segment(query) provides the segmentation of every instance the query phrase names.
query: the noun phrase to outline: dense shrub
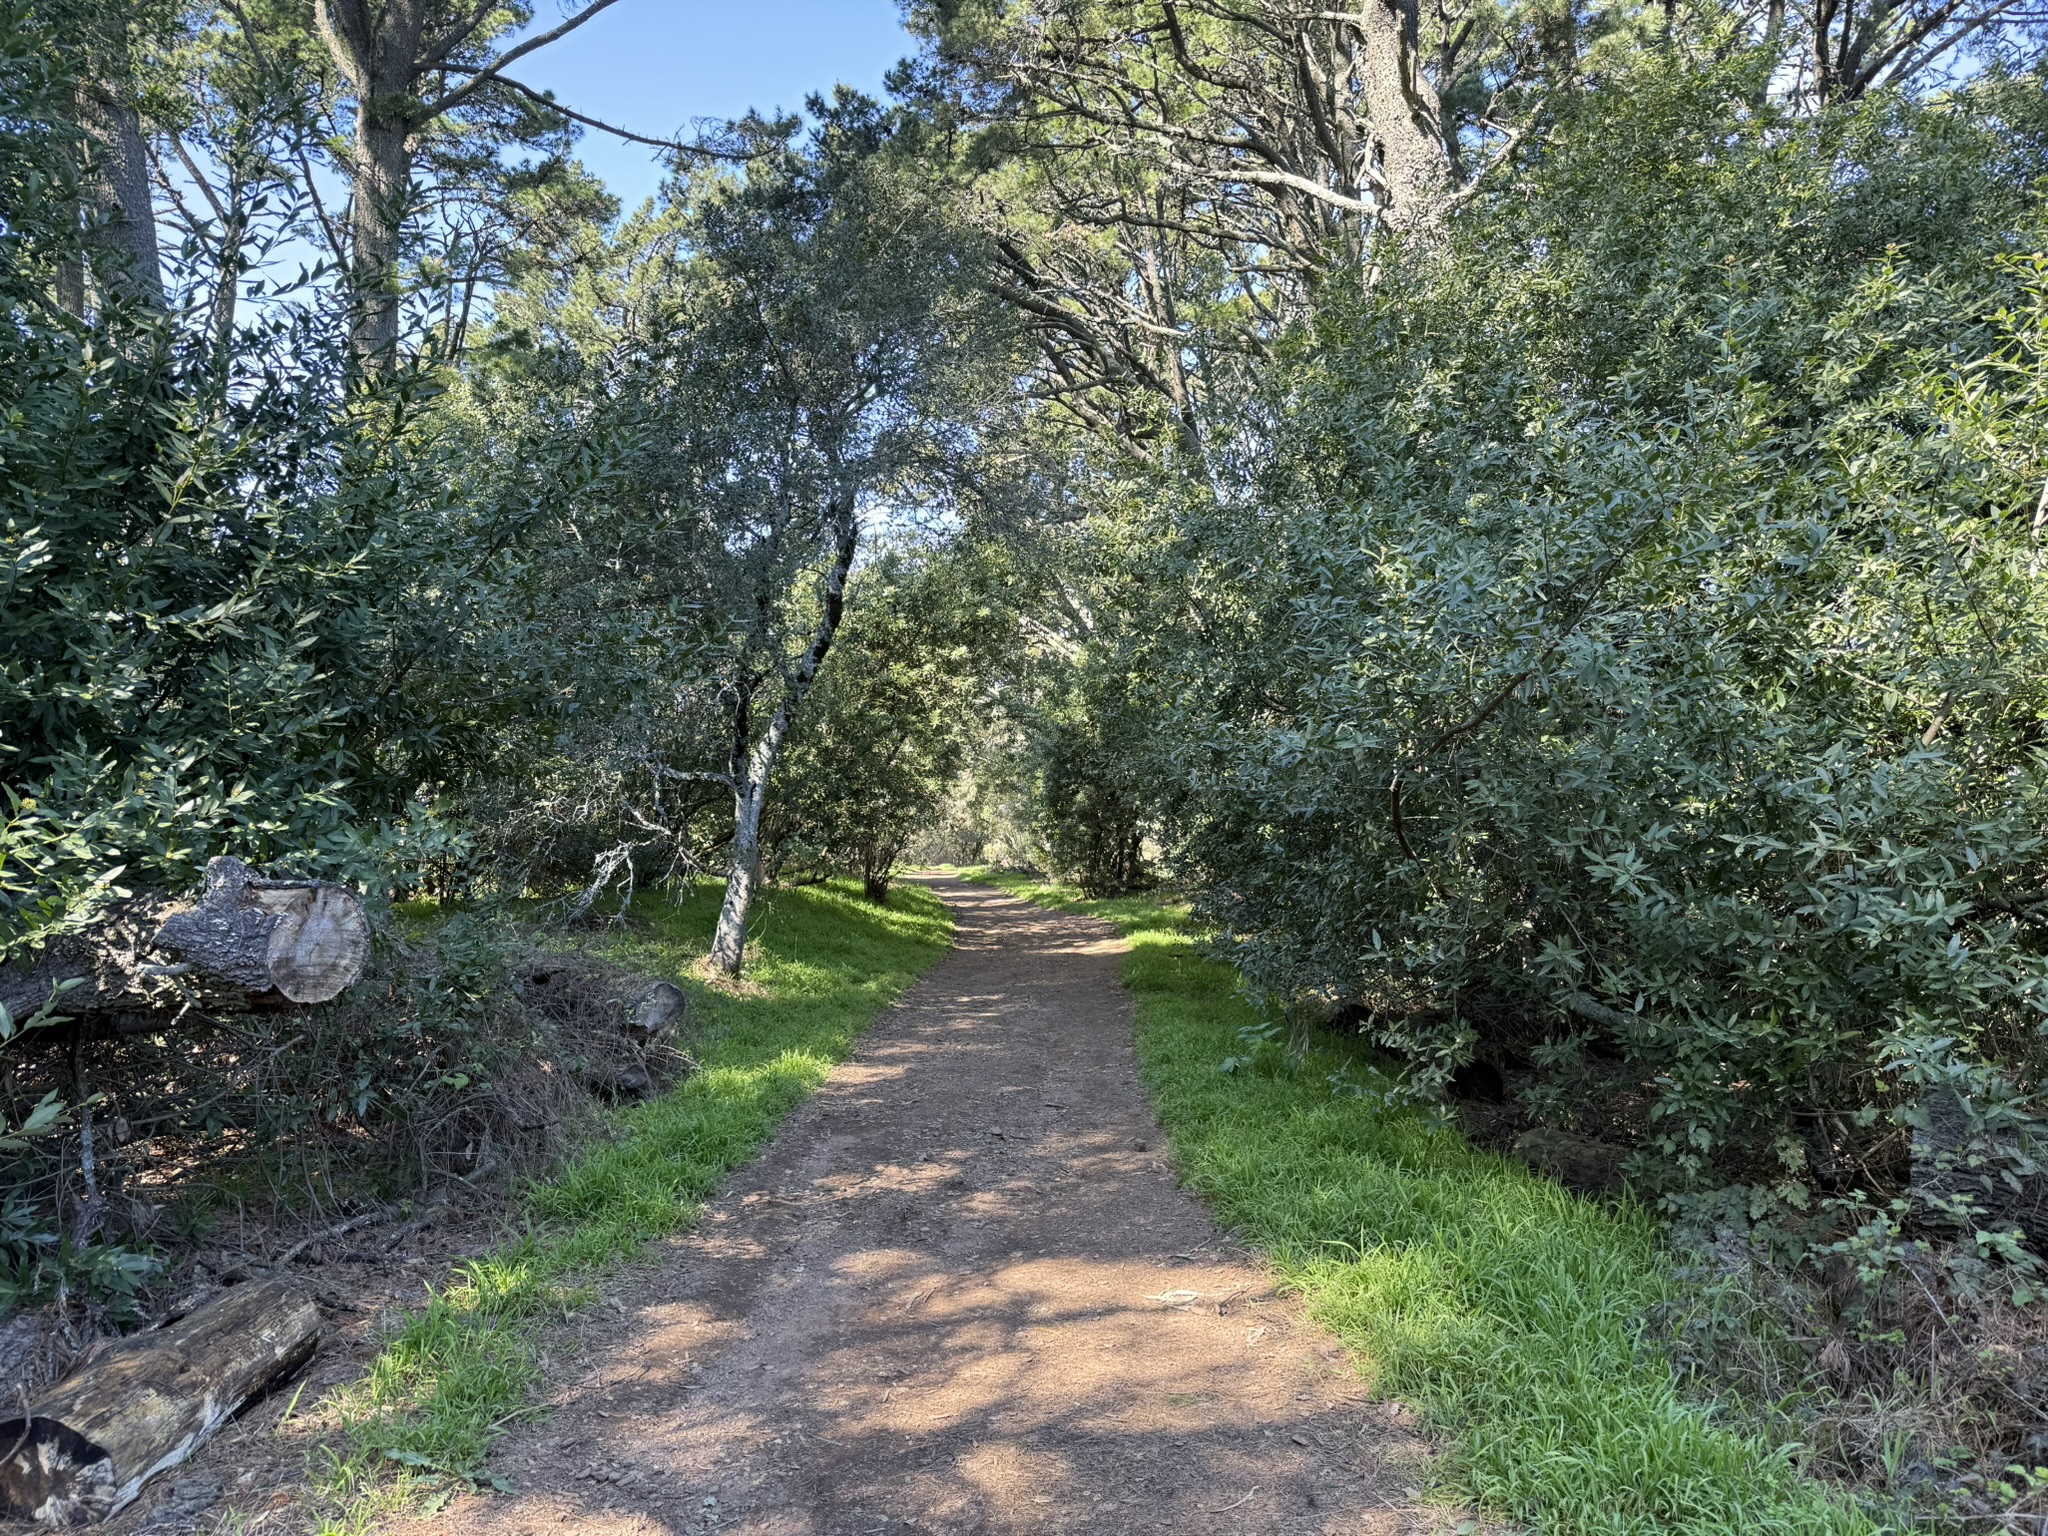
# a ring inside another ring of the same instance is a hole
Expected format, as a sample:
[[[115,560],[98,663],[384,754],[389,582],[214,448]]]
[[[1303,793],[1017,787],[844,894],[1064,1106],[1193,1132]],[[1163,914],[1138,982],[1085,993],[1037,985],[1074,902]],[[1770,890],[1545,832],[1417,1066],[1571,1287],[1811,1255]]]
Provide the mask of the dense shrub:
[[[2031,1171],[2028,1117],[2043,1065],[2048,587],[2041,582],[2048,279],[2039,191],[2047,117],[2040,80],[1989,75],[1934,103],[1887,99],[1801,121],[1766,108],[1748,63],[1688,74],[1647,60],[1627,85],[1579,104],[1517,186],[1469,208],[1440,245],[1382,252],[1375,282],[1328,299],[1270,411],[1284,425],[1242,494],[1158,497],[1156,555],[1141,569],[1150,634],[1128,629],[1126,669],[1152,680],[1161,720],[1136,765],[1187,798],[1170,819],[1174,860],[1254,986],[1281,1004],[1309,994],[1352,1005],[1431,1091],[1474,1054],[1539,1066],[1527,1108],[1557,1122],[1589,1110],[1639,1145],[1638,1176],[1707,1216],[1756,1218],[1795,1241],[1842,1229],[1841,1199],[1880,1236],[1901,1218],[1909,1136],[1929,1089],[1955,1087],[2018,1177]]]
[[[251,197],[227,288],[250,302],[218,306],[196,241],[144,283],[109,239],[95,143],[76,123],[106,37],[139,48],[171,8],[0,5],[0,545],[0,964],[19,960],[123,890],[188,890],[213,854],[347,878],[378,900],[445,877],[465,860],[466,838],[434,813],[445,786],[473,769],[505,718],[541,716],[561,650],[546,626],[513,627],[525,569],[556,527],[552,507],[593,472],[587,442],[522,441],[512,432],[472,454],[437,402],[447,375],[430,349],[383,378],[367,378],[349,349],[346,284],[282,279],[259,259],[301,213],[286,194]],[[58,1017],[0,1021],[0,1306],[68,1282],[117,1297],[134,1288],[133,1254],[114,1242],[148,1235],[153,1207],[77,1206],[73,1193],[114,1195],[133,1146],[164,1136],[186,1166],[259,1155],[345,1125],[429,1149],[413,1160],[441,1167],[443,1131],[489,1112],[473,1038],[498,1041],[511,994],[477,969],[506,939],[489,924],[429,962],[384,965],[375,1009],[166,1021],[163,1031],[89,1029]]]
[[[1145,840],[1152,797],[1140,779],[1139,765],[1129,750],[1134,722],[1126,712],[1097,699],[1095,709],[1053,722],[1038,752],[1040,814],[1038,828],[1049,870],[1093,898],[1135,891],[1147,883]]]

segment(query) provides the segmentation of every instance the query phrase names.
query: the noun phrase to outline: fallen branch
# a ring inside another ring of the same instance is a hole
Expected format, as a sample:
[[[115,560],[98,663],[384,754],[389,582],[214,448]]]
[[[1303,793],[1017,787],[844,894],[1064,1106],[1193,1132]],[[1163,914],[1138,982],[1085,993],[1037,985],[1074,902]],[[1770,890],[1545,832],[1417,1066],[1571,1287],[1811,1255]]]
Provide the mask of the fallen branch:
[[[1563,994],[1557,1001],[1569,1012],[1612,1030],[1623,1031],[1635,1028],[1643,1022],[1640,1015],[1622,1011],[1601,1003],[1584,993],[1572,992]]]
[[[313,1245],[354,1232],[384,1219],[389,1215],[388,1210],[380,1208],[357,1216],[310,1235],[294,1244],[272,1263],[272,1269],[282,1270]]]

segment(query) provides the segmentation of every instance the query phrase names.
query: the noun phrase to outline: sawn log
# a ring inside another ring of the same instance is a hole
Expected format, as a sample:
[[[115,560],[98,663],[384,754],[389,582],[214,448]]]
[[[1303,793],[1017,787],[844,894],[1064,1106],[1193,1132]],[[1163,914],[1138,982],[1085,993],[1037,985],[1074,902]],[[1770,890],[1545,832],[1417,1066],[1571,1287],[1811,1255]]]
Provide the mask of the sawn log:
[[[238,1409],[308,1359],[318,1342],[320,1319],[312,1300],[285,1281],[275,1280],[236,1287],[171,1327],[121,1340],[31,1404],[26,1424],[18,1414],[0,1421],[0,1448],[19,1446],[0,1465],[0,1513],[53,1526],[77,1525],[106,1517],[134,1500],[150,1478],[183,1462]]]
[[[0,1004],[20,1023],[48,1005],[66,1017],[113,1012],[143,1013],[194,1004],[235,1011],[278,1001],[306,1004],[328,1001],[361,978],[370,954],[370,929],[360,900],[351,890],[328,882],[261,878],[238,860],[222,856],[209,862],[204,892],[195,900],[149,895],[114,903],[81,930],[56,939],[31,961],[0,967]]]

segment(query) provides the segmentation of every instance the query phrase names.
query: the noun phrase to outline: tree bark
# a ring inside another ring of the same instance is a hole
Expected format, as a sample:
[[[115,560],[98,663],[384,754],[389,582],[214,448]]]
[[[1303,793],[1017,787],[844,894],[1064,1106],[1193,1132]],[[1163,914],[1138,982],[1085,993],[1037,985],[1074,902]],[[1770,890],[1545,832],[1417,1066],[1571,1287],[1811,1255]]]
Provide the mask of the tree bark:
[[[848,493],[833,505],[831,522],[835,541],[826,588],[824,611],[806,652],[786,680],[781,701],[765,733],[746,756],[744,771],[736,776],[734,837],[731,869],[710,956],[711,964],[727,976],[738,977],[742,970],[747,921],[760,883],[760,826],[773,768],[796,717],[831,647],[843,617],[846,585],[858,545],[858,519],[853,497]]]
[[[0,1420],[0,1445],[16,1447],[0,1465],[0,1511],[54,1527],[104,1519],[133,1501],[150,1478],[183,1462],[239,1408],[310,1358],[319,1338],[320,1317],[310,1298],[283,1281],[237,1287],[169,1329],[123,1339],[31,1404],[27,1416]]]
[[[81,84],[77,97],[80,123],[93,145],[94,172],[89,183],[91,194],[106,219],[97,244],[104,254],[93,261],[93,276],[103,294],[122,292],[135,296],[152,309],[161,311],[166,304],[146,145],[137,109],[89,84]]]
[[[410,125],[383,120],[366,109],[360,115],[351,217],[351,231],[355,260],[353,279],[358,307],[355,340],[357,354],[373,372],[388,372],[395,362],[401,326],[400,254],[404,211],[411,187]]]
[[[1359,76],[1369,122],[1369,161],[1382,200],[1381,221],[1399,233],[1411,233],[1434,225],[1441,216],[1448,191],[1450,159],[1441,104],[1435,89],[1422,68],[1419,0],[1364,0],[1356,16],[1364,47]]]
[[[767,778],[780,743],[772,741],[772,733],[755,746],[745,787],[736,798],[732,861],[710,957],[713,965],[724,974],[734,977],[741,975],[747,922],[760,882],[760,822],[766,794]]]
[[[355,292],[354,343],[358,358],[369,371],[382,374],[395,366],[400,327],[399,263],[404,212],[411,186],[413,137],[420,125],[411,112],[424,40],[425,18],[421,0],[393,0],[379,7],[368,0],[316,0],[315,21],[334,61],[355,92],[356,142],[351,168],[351,277]]]
[[[472,100],[480,87],[494,78],[517,90],[527,90],[502,76],[504,66],[566,35],[617,0],[594,0],[550,30],[498,54],[482,67],[460,69],[467,82],[450,87],[446,83],[452,59],[493,12],[489,5],[456,7],[434,33],[426,0],[314,0],[315,28],[355,95],[356,143],[351,168],[351,275],[355,288],[354,344],[359,359],[370,373],[389,373],[396,365],[402,318],[400,276],[403,228],[411,193],[416,137],[439,118]],[[444,88],[429,99],[422,86],[437,75]]]
[[[197,901],[151,896],[114,904],[83,930],[57,938],[31,961],[0,966],[0,1004],[19,1023],[49,1004],[66,1017],[100,1013],[141,1013],[196,1003],[235,1012],[266,1001],[306,1004],[328,1001],[362,978],[370,953],[369,926],[359,898],[342,887],[322,882],[260,879],[233,858],[217,858],[208,865],[206,890]]]
[[[1923,1226],[1939,1231],[2004,1230],[2019,1227],[2025,1244],[2037,1254],[2048,1253],[2048,1175],[2035,1170],[2034,1160],[2016,1136],[1974,1129],[1969,1105],[1951,1088],[1923,1089],[1916,1104],[1927,1124],[1912,1131],[1909,1196],[1914,1214]]]
[[[60,263],[55,280],[55,296],[57,304],[69,314],[82,318],[86,311],[85,267],[82,258],[74,256],[65,259]]]

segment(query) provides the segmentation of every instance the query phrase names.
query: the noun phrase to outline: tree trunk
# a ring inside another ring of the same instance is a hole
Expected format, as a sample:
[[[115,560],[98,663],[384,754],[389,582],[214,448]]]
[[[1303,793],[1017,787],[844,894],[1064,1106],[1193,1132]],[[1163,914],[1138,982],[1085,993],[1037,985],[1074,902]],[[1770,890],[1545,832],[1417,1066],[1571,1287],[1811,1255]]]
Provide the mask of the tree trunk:
[[[1430,226],[1440,217],[1449,182],[1449,157],[1440,100],[1422,68],[1418,0],[1365,0],[1356,17],[1364,43],[1359,75],[1369,122],[1371,167],[1381,186],[1382,220],[1388,227],[1405,234]]]
[[[206,890],[197,901],[151,896],[114,904],[79,932],[60,936],[32,960],[0,967],[0,1005],[19,1023],[50,1004],[63,1016],[113,1012],[145,1012],[192,1004],[239,1011],[267,1000],[306,1004],[330,1000],[362,977],[370,954],[370,929],[359,898],[344,888],[323,882],[260,879],[234,858],[217,858],[208,865]]]
[[[760,823],[773,768],[786,737],[830,649],[843,617],[846,584],[859,542],[857,509],[850,493],[833,504],[831,521],[835,542],[826,588],[824,612],[807,651],[786,681],[783,699],[764,735],[747,756],[745,772],[737,778],[733,862],[710,956],[711,963],[724,974],[735,978],[741,974],[747,922],[760,881]]]
[[[742,791],[736,798],[732,864],[710,955],[711,963],[721,972],[734,978],[741,974],[747,922],[760,882],[760,823],[767,790],[767,778],[780,745],[773,724],[769,734],[756,746]],[[781,724],[786,711],[778,711],[775,724]]]
[[[250,220],[245,188],[238,174],[231,190],[228,216],[221,229],[219,259],[209,324],[217,356],[225,359],[231,351],[237,326],[239,289],[246,276],[241,266],[248,239]]]
[[[104,256],[94,259],[94,278],[102,293],[125,292],[160,312],[166,304],[146,145],[137,108],[84,84],[78,91],[79,122],[92,142],[94,170],[90,191],[106,220],[97,242]]]
[[[2048,1253],[2048,1179],[2016,1135],[1985,1131],[1964,1099],[1951,1088],[1928,1088],[1920,1093],[1916,1106],[1927,1124],[1914,1129],[1910,1138],[1911,1172],[1908,1194],[1915,1217],[1925,1227],[1944,1232],[2019,1228],[2028,1247],[2038,1254]]]
[[[0,1444],[15,1447],[0,1465],[0,1512],[54,1526],[75,1525],[105,1518],[133,1501],[150,1478],[181,1463],[239,1408],[308,1359],[317,1345],[321,1321],[312,1300],[283,1281],[239,1286],[169,1329],[123,1339],[31,1404],[27,1416],[0,1420]]]
[[[373,373],[387,373],[395,366],[401,314],[399,272],[403,220],[411,190],[413,137],[421,125],[412,111],[427,18],[420,0],[316,0],[315,20],[322,39],[355,92],[356,140],[351,175],[351,255],[355,305],[354,344],[359,360]]]
[[[81,258],[74,256],[63,260],[59,265],[55,281],[55,296],[58,306],[75,317],[84,318],[86,311],[86,292],[84,262]]]
[[[351,213],[356,314],[354,342],[358,356],[373,373],[388,373],[395,364],[401,323],[400,260],[402,219],[411,183],[410,125],[385,121],[364,110],[359,127]]]

